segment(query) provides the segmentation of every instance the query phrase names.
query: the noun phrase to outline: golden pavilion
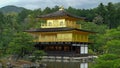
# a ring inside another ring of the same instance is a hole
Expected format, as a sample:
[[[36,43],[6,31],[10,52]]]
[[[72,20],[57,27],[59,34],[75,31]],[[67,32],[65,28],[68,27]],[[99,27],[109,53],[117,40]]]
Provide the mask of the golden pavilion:
[[[88,54],[88,46],[90,43],[88,37],[92,32],[93,34],[93,32],[81,29],[81,25],[76,23],[78,21],[84,21],[85,18],[73,15],[67,12],[62,8],[61,8],[57,11],[49,14],[38,16],[37,18],[41,20],[45,20],[47,22],[45,23],[40,25],[40,28],[27,30],[27,32],[31,34],[35,37],[36,37],[36,40],[33,42],[36,42],[35,48],[36,47],[40,50],[41,50],[45,51],[47,55],[54,56],[54,55],[61,56],[61,55],[66,56],[87,56]]]

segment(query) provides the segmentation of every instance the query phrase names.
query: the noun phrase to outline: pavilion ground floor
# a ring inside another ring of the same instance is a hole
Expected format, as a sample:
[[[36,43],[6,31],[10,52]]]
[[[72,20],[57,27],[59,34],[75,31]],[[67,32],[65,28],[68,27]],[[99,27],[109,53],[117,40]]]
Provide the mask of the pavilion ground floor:
[[[35,47],[39,49],[40,50],[41,50],[45,51],[48,56],[88,56],[88,43],[83,43],[73,42],[75,43],[71,42],[53,42],[55,43],[51,42],[43,42],[41,43],[36,43]]]

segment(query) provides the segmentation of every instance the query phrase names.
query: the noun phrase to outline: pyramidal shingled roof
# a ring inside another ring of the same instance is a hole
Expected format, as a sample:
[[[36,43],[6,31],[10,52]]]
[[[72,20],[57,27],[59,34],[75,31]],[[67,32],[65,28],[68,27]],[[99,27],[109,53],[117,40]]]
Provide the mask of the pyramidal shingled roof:
[[[85,17],[80,17],[69,13],[64,10],[60,10],[58,11],[44,15],[41,15],[37,17],[40,18],[47,18],[60,17],[66,16],[79,19],[85,19]]]

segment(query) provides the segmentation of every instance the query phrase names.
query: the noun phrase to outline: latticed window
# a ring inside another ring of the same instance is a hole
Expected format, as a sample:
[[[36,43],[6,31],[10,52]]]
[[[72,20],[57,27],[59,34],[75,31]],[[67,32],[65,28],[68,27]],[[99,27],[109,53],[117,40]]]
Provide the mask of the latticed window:
[[[48,22],[48,26],[51,26],[53,24],[50,22]]]
[[[63,26],[64,23],[62,22],[64,21],[60,21],[60,26]]]
[[[64,49],[64,51],[69,51],[69,47],[67,46],[65,46]]]

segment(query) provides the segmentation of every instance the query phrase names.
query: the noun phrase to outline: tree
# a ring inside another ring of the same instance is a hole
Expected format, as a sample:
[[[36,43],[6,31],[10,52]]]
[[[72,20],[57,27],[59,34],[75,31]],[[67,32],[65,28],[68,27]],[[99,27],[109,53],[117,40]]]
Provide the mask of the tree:
[[[109,28],[112,29],[110,28],[115,28],[117,26],[117,22],[114,20],[116,20],[115,17],[116,13],[115,15],[116,12],[114,11],[116,11],[114,6],[110,1],[106,7],[107,9],[107,19],[109,20],[107,20]]]
[[[40,7],[39,9],[37,9],[33,10],[31,15],[34,17],[35,17],[42,14],[42,11]]]
[[[116,24],[115,24],[117,28],[120,24],[120,12],[119,14],[120,10],[120,6],[117,10],[116,8],[115,19],[114,20]]]
[[[0,21],[0,48],[2,56],[7,55],[7,51],[8,45],[12,38],[13,34],[13,33],[12,30],[13,32],[12,27],[13,29],[12,24],[12,20],[11,16],[6,15],[6,16],[0,13],[1,20]]]
[[[107,12],[108,14],[107,9],[105,5],[102,4],[104,3],[100,3],[96,9],[95,12],[96,10],[97,15],[102,17],[103,18],[103,22],[101,23],[108,25],[109,27],[108,22],[108,16]]]
[[[77,22],[82,25],[82,29],[91,31],[96,32],[96,33],[89,36],[90,41],[91,41],[95,44],[92,44],[88,47],[97,53],[100,53],[98,54],[103,53],[103,45],[105,45],[105,40],[103,36],[103,35],[106,31],[108,28],[106,25],[99,25],[92,22]]]
[[[112,53],[117,54],[119,54],[120,50],[119,52],[120,42],[119,44],[120,38],[120,33],[119,29],[120,27],[119,27],[115,29],[111,29],[107,30],[102,34],[99,34],[98,37],[96,37],[95,41],[96,39],[95,44],[96,45],[99,52],[103,52],[101,54],[107,53],[114,54]],[[98,38],[99,38],[99,39],[98,40]]]
[[[42,58],[42,56],[46,55],[44,51],[40,50],[35,50],[30,58],[32,62],[40,61]]]
[[[18,18],[17,19],[19,23],[23,23],[25,18],[27,17],[30,12],[29,10],[25,10],[21,11],[18,15]]]
[[[68,7],[67,11],[71,13],[72,14],[77,14],[77,10],[74,8],[70,6],[71,7]]]
[[[120,60],[118,55],[110,54],[106,54],[99,56],[100,57],[95,60],[95,62],[96,62],[94,66],[92,67],[95,68],[119,68],[120,66],[118,63],[120,63]]]
[[[97,10],[95,10],[97,14],[101,16],[103,19],[103,24],[106,24],[111,30],[111,28],[115,28],[119,26],[117,25],[120,25],[120,24],[118,20],[119,18],[120,20],[120,15],[118,15],[119,13],[118,14],[119,10],[119,7],[116,6],[116,4],[112,4],[110,1],[106,6],[104,5],[102,4],[104,3],[100,3],[99,6],[95,9]],[[93,8],[93,10],[94,10],[94,9]]]
[[[31,53],[32,52],[34,48],[33,43],[33,38],[29,35],[28,34],[23,32],[18,32],[20,33],[16,33],[14,36],[13,40],[9,43],[9,47],[8,51],[10,54],[17,55],[17,59],[22,58],[24,57],[22,56],[24,56]]]
[[[4,17],[3,13],[0,12],[0,37],[1,35],[0,40],[2,37],[2,33],[4,26]]]
[[[97,8],[97,11],[96,11],[98,15],[102,16],[104,19],[104,23],[106,23],[105,20],[107,10],[105,6],[105,5],[102,4],[104,3],[100,3]]]
[[[119,56],[120,52],[120,49],[119,51],[120,45],[120,41],[119,43],[120,39],[120,35],[119,26],[118,28],[109,30],[107,32],[105,35],[105,39],[107,40],[106,43],[105,47],[106,45],[106,52],[112,54],[118,54]]]
[[[99,25],[103,24],[103,18],[99,15],[97,16],[93,19],[93,21],[94,23]]]
[[[47,7],[43,10],[43,14],[46,14],[51,13],[51,8]]]
[[[25,19],[26,25],[25,23],[25,28],[29,29],[27,28],[31,29],[29,28],[35,28],[36,23],[35,19],[36,20],[32,15],[28,15]]]
[[[98,35],[100,33],[101,34],[105,33],[106,29],[108,29],[108,27],[107,26],[103,24],[104,25],[99,25],[92,22],[88,22],[80,21],[81,22],[77,22],[77,23],[82,25],[82,29],[91,31],[96,32],[97,32]]]
[[[1,42],[0,49],[1,47],[2,56],[4,56],[8,54],[7,51],[9,42],[12,40],[13,36],[13,35],[12,31],[8,28],[4,28],[3,33],[2,31],[2,35],[3,39],[2,37]]]
[[[53,12],[58,11],[59,10],[59,6],[56,5],[55,7],[50,10]]]
[[[4,16],[0,11],[0,37],[2,33],[4,22]],[[1,40],[1,37],[0,38]]]
[[[112,40],[110,42],[109,40],[106,44],[107,48],[107,53],[120,55],[120,40]]]
[[[4,16],[2,12],[0,12],[0,33],[2,29],[4,24]]]

